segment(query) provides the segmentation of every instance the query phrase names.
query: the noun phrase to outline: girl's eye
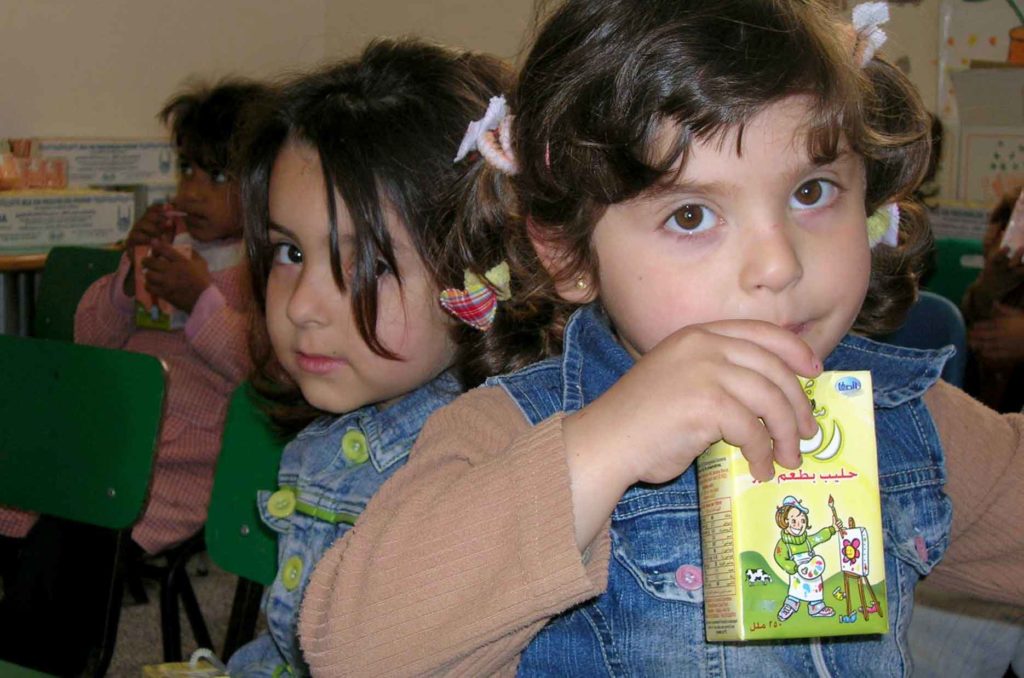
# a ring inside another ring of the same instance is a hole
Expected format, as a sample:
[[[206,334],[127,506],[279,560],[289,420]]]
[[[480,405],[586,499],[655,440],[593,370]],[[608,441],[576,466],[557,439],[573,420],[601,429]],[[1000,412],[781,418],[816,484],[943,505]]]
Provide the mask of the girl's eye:
[[[218,184],[223,184],[229,182],[229,177],[224,171],[220,170],[211,170],[209,174],[213,183]]]
[[[181,160],[179,163],[179,171],[182,177],[190,177],[194,175],[194,170],[193,166],[190,161]]]
[[[807,209],[827,206],[834,200],[838,193],[838,188],[833,182],[823,179],[814,179],[803,184],[797,188],[790,201],[790,207],[797,209]]]
[[[382,258],[377,258],[375,266],[375,276],[379,278],[391,273],[393,271],[387,261]]]
[[[666,225],[669,230],[684,233],[688,235],[696,234],[707,230],[715,226],[718,221],[718,216],[710,208],[697,204],[687,204],[676,210],[667,220]]]
[[[277,264],[290,265],[297,264],[301,264],[303,260],[303,256],[301,250],[292,243],[284,242],[273,243],[272,258],[272,263]]]

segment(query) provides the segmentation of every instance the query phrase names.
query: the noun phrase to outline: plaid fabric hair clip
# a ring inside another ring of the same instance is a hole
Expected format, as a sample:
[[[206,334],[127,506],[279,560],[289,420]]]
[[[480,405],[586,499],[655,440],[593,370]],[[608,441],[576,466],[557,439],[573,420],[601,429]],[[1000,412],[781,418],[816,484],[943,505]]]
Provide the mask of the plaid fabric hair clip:
[[[509,266],[505,261],[485,272],[483,279],[467,269],[464,273],[464,289],[445,289],[440,294],[440,304],[452,315],[468,325],[482,331],[487,331],[492,326],[496,313],[498,301],[511,299]]]

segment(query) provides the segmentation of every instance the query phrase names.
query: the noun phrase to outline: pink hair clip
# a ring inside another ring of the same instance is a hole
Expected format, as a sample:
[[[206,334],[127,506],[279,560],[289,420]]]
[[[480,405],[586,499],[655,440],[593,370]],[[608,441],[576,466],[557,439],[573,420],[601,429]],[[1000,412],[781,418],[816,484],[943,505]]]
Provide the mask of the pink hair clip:
[[[506,174],[515,175],[519,169],[511,143],[511,124],[512,116],[508,115],[506,100],[503,96],[491,97],[485,117],[470,123],[453,162],[458,162],[464,158],[472,151],[477,150],[487,163]]]
[[[859,66],[863,67],[867,65],[880,47],[887,41],[887,34],[880,26],[890,20],[889,4],[885,2],[867,2],[856,5],[852,12],[852,20],[855,38],[854,54],[858,61]]]

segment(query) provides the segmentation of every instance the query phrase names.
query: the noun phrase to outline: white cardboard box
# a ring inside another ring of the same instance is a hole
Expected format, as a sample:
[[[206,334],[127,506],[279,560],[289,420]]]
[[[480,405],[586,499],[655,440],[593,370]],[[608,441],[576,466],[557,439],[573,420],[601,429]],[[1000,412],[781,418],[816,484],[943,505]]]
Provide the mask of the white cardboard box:
[[[960,122],[958,146],[957,197],[961,200],[976,201],[986,205],[994,205],[1003,194],[1024,183],[1024,68],[986,68],[966,70],[952,73]]]
[[[39,153],[44,157],[65,157],[68,161],[68,184],[73,187],[122,185],[127,184],[167,184],[175,182],[175,152],[168,140],[157,138],[111,138],[107,139],[59,138],[40,138],[38,142]]]
[[[76,190],[72,191],[18,191],[0,192],[0,250],[8,251],[27,250],[44,250],[57,245],[111,244],[124,238],[134,222],[134,197],[132,193],[94,190]]]
[[[933,233],[936,239],[949,238],[975,240],[980,242],[983,238],[988,225],[989,206],[982,203],[963,201],[939,200],[936,205],[928,207],[928,216]]]

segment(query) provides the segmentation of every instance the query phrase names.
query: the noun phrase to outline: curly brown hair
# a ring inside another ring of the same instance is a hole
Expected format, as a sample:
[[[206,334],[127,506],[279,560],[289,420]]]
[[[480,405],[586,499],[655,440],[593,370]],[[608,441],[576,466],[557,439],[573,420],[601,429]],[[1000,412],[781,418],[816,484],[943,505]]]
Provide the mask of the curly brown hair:
[[[385,358],[397,358],[376,336],[378,263],[384,261],[402,285],[386,224],[385,207],[394,208],[438,288],[462,285],[462,274],[443,276],[439,254],[451,228],[452,200],[459,193],[447,189],[463,179],[469,168],[452,162],[468,123],[485,112],[489,98],[509,85],[509,68],[494,57],[454,50],[414,39],[372,41],[360,55],[285,82],[255,116],[244,140],[240,172],[244,211],[244,226],[256,311],[249,342],[255,369],[251,380],[256,390],[273,404],[268,411],[281,429],[294,432],[324,413],[311,406],[276,359],[266,329],[266,292],[273,251],[269,236],[269,188],[274,162],[284,145],[294,140],[313,148],[320,159],[327,195],[332,270],[337,287],[348,295],[360,335],[373,352]],[[350,277],[343,276],[338,243],[338,210],[347,209],[355,232],[354,268]],[[475,385],[472,380],[462,379],[465,386]]]
[[[902,212],[899,247],[876,246],[869,289],[854,331],[880,335],[898,327],[916,296],[917,275],[931,238],[922,213],[909,200],[929,162],[929,122],[915,89],[895,67],[876,57],[863,69],[854,64],[850,28],[835,16],[825,0],[567,0],[544,20],[510,97],[515,116],[513,143],[522,170],[510,178],[478,162],[456,221],[449,260],[481,272],[505,257],[513,273],[514,299],[501,305],[491,331],[462,345],[467,361],[484,373],[514,369],[561,351],[562,329],[575,306],[560,299],[555,287],[584,274],[595,276],[597,264],[590,242],[593,229],[607,206],[634,198],[682,169],[693,142],[718,139],[737,129],[741,140],[744,124],[770,105],[797,94],[812,100],[807,139],[810,158],[823,163],[837,158],[843,144],[865,159],[867,215],[889,201],[898,201]],[[547,272],[536,254],[531,238],[554,245],[564,256],[559,271]],[[656,153],[655,137],[669,123],[679,130],[667,153]]]

